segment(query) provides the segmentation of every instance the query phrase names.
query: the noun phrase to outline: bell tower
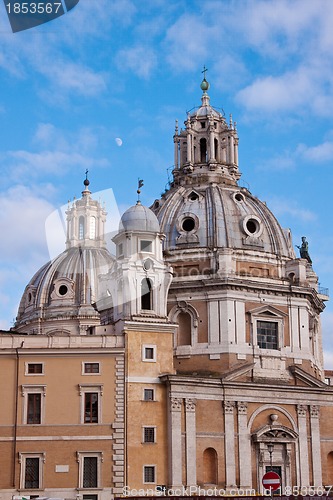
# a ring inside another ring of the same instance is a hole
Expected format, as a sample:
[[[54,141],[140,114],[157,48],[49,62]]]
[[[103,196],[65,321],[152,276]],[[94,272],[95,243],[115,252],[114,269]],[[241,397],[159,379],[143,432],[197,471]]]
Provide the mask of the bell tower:
[[[203,92],[201,99],[201,106],[188,112],[184,130],[179,130],[177,121],[174,136],[174,158],[175,168],[173,172],[175,185],[187,185],[190,179],[209,178],[211,182],[221,182],[225,184],[236,185],[241,175],[238,168],[238,138],[236,124],[232,120],[232,115],[227,125],[223,110],[218,111],[210,105],[210,98],[207,92],[210,86],[205,76],[200,86]],[[204,74],[208,70],[204,69]]]
[[[104,237],[104,229],[107,213],[98,201],[92,199],[89,188],[90,182],[87,177],[88,171],[86,171],[86,178],[84,181],[84,189],[82,192],[82,198],[73,202],[70,207],[70,203],[66,212],[67,218],[67,230],[66,249],[76,247],[87,248],[85,247],[106,248],[106,243]]]

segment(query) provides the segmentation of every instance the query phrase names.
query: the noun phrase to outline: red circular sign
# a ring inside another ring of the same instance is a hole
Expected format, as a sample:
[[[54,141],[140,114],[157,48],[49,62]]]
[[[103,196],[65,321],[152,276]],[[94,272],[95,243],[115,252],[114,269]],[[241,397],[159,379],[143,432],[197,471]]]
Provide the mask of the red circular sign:
[[[275,472],[274,471],[270,471],[265,474],[264,475],[262,479],[262,483],[265,489],[274,491],[281,487],[281,479],[279,475]]]

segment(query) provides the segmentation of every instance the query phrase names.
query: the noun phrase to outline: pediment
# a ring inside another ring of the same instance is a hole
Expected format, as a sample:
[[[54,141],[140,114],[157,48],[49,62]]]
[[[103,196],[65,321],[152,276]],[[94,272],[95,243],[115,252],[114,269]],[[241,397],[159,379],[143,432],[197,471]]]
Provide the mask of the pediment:
[[[255,442],[270,441],[277,441],[281,442],[286,441],[295,440],[298,438],[298,434],[293,430],[283,425],[279,425],[273,424],[275,425],[266,425],[262,427],[252,434],[252,438]]]
[[[279,317],[279,318],[288,316],[289,315],[285,313],[271,305],[265,305],[246,311],[252,315],[258,316],[262,315],[264,316]]]
[[[289,367],[289,370],[295,378],[295,379],[300,381],[304,384],[309,387],[322,388],[326,388],[327,386],[325,383],[306,372],[297,366],[293,365]]]
[[[256,363],[247,363],[233,369],[226,374],[222,376],[222,380],[225,381],[235,381],[251,371],[254,367]]]

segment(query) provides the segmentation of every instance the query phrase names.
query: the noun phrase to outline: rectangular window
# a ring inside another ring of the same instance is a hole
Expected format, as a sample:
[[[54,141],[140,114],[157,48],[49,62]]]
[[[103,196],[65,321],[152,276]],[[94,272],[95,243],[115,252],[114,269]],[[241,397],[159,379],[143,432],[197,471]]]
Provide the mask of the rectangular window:
[[[144,483],[154,483],[156,482],[155,475],[156,477],[155,470],[155,466],[144,466]]]
[[[145,344],[143,345],[142,346],[142,360],[148,362],[156,362],[156,345],[150,344]]]
[[[29,424],[40,424],[41,422],[41,394],[39,393],[31,393],[27,395],[27,419],[26,423]]]
[[[41,363],[28,363],[27,370],[27,374],[43,374],[43,364]]]
[[[145,240],[141,240],[140,243],[140,251],[145,252],[152,252],[152,241]]]
[[[96,392],[85,392],[84,395],[84,423],[98,423],[98,393]]]
[[[154,443],[155,441],[155,427],[144,427],[144,443]]]
[[[154,389],[144,389],[144,401],[154,401]]]
[[[154,359],[154,349],[151,347],[146,347],[145,350],[145,359]]]
[[[25,457],[25,465],[24,488],[26,489],[38,489],[40,486],[40,459],[37,457]]]
[[[84,363],[84,374],[99,374],[100,372],[100,366],[98,362],[93,362],[95,363]]]
[[[270,349],[278,349],[278,322],[262,321],[257,321],[257,340],[259,348]]]
[[[84,457],[83,460],[83,488],[97,488],[98,486],[98,458],[96,457]]]

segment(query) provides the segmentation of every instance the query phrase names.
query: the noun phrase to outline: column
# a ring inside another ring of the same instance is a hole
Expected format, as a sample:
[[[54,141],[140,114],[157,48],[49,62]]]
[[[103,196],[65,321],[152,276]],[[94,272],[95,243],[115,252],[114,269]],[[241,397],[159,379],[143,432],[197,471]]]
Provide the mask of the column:
[[[321,457],[320,440],[319,417],[320,410],[319,406],[315,405],[310,405],[310,415],[311,437],[311,441],[313,476],[313,480],[312,484],[316,487],[322,486],[322,476]]]
[[[187,487],[196,486],[197,481],[196,476],[196,415],[195,411],[196,407],[196,400],[188,398],[185,401],[185,415],[186,437],[186,483]]]
[[[248,432],[247,425],[247,402],[237,402],[238,418],[238,423],[239,445],[239,465],[240,483],[240,487],[247,488],[251,487],[252,482],[251,473],[251,447],[250,436]]]
[[[229,164],[233,165],[234,163],[234,138],[232,133],[231,133],[229,141]]]
[[[232,401],[225,401],[224,404],[225,433],[225,455],[226,477],[226,488],[235,486],[236,482],[235,465],[235,444],[234,437],[235,433],[234,426],[234,409],[235,403]]]
[[[186,123],[187,137],[187,163],[192,163],[192,144],[191,127],[190,122],[188,119]]]
[[[238,167],[238,139],[236,136],[234,146],[234,162]]]
[[[309,465],[308,452],[307,429],[307,424],[306,420],[307,412],[307,407],[304,405],[297,405],[298,424],[299,432],[299,457],[300,487],[305,487],[309,486]]]
[[[211,161],[215,161],[215,154],[214,135],[214,126],[212,121],[210,119],[209,121],[209,151],[208,160]]]
[[[170,397],[170,464],[171,468],[170,473],[170,482],[172,488],[176,487],[180,487],[182,484],[182,465],[181,442],[181,417],[182,399],[173,397]]]

